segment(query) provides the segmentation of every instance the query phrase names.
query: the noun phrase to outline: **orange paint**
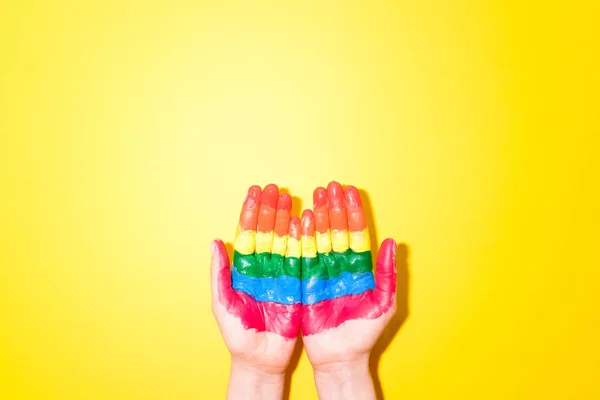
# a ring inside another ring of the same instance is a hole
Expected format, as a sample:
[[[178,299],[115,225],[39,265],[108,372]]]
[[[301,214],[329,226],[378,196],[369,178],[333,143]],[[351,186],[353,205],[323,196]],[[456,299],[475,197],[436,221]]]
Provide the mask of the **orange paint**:
[[[291,196],[286,193],[281,193],[277,205],[277,210],[275,220],[275,226],[274,228],[275,234],[281,237],[285,236],[288,232],[290,220],[291,202]]]
[[[256,185],[249,187],[246,198],[243,204],[242,210],[240,215],[239,224],[242,230],[255,230],[257,222],[261,195],[261,188]]]
[[[301,232],[302,236],[315,236],[315,220],[314,215],[312,211],[308,209],[303,211],[301,225]]]
[[[300,240],[301,236],[301,227],[300,229],[301,222],[298,216],[292,216],[290,221],[289,232],[289,237],[298,240]]]
[[[264,189],[261,196],[261,204],[258,216],[257,231],[267,233],[273,231],[275,223],[275,217],[279,194],[279,190],[277,186],[273,184],[269,184]]]
[[[347,213],[348,226],[350,231],[361,231],[368,227],[365,218],[364,211],[359,191],[353,186],[348,186],[345,190],[345,201]]]
[[[327,194],[327,190],[322,187],[318,187],[313,194],[314,209],[315,223],[316,231],[323,233],[327,232],[329,228],[329,212],[327,206],[328,201]]]
[[[329,210],[329,224],[331,229],[340,230],[348,229],[346,211],[344,203],[344,193],[340,184],[334,181],[329,184],[327,189]]]

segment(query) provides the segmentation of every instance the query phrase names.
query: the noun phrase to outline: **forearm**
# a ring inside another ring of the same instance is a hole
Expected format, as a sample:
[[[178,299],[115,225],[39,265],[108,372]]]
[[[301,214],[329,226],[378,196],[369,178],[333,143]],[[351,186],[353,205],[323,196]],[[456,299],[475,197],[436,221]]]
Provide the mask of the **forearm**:
[[[261,370],[247,363],[232,358],[230,375],[227,393],[227,399],[230,400],[246,399],[251,400],[278,400],[282,398],[284,386],[284,373],[272,372]]]
[[[335,363],[324,366],[315,367],[314,372],[315,382],[320,400],[335,400],[339,399],[350,400],[356,399],[365,400],[375,399],[375,393],[372,379],[369,372],[369,354],[356,361]]]

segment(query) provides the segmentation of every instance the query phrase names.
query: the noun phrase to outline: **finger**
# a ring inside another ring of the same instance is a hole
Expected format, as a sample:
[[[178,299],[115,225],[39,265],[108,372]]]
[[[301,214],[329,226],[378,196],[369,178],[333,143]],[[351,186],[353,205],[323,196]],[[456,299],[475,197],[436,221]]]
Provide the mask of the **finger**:
[[[389,238],[384,240],[380,248],[376,266],[376,275],[375,279],[376,287],[373,293],[374,300],[383,308],[387,310],[393,303],[396,291],[396,274],[397,274],[395,262],[396,252],[396,242],[392,239]]]
[[[285,256],[288,239],[288,233],[291,217],[290,213],[291,209],[291,196],[286,193],[281,193],[277,203],[277,208],[275,220],[273,243],[271,253],[280,255],[283,257]]]
[[[315,235],[315,221],[313,212],[310,210],[304,210],[302,215],[301,228],[302,241],[301,239],[302,249],[302,258],[315,258],[317,253]]]
[[[304,279],[310,279],[319,267],[319,260],[317,256],[317,252],[315,234],[315,221],[313,212],[310,210],[304,210],[301,223],[301,236],[302,234],[301,243],[302,247],[301,268],[301,276],[304,284]],[[302,293],[302,301],[305,301],[304,293]]]
[[[348,250],[349,246],[348,231],[347,216],[345,207],[343,190],[340,184],[334,181],[329,184],[327,189],[328,197],[329,223],[331,230],[331,237],[332,247],[335,252],[343,253]]]
[[[290,220],[289,230],[288,235],[288,241],[286,251],[286,257],[300,258],[302,254],[301,243],[301,223],[300,219],[296,216],[292,216]]]
[[[332,248],[329,226],[329,214],[327,206],[328,201],[326,188],[318,187],[313,194],[314,214],[316,235],[317,251],[322,254],[331,252]]]
[[[349,229],[349,247],[355,252],[364,252],[370,250],[370,239],[361,198],[358,190],[353,186],[348,186],[345,190],[345,194],[344,198],[346,207],[348,225]]]
[[[283,265],[284,269],[283,274],[297,278],[301,278],[301,261],[300,259],[302,250],[301,249],[301,220],[296,216],[292,216],[290,220],[287,244],[286,253]]]
[[[275,222],[276,212],[279,194],[279,190],[277,186],[273,184],[269,184],[264,189],[261,196],[261,203],[258,216],[256,242],[256,253],[268,253],[272,250],[273,233]]]
[[[257,222],[260,203],[261,189],[259,186],[254,185],[249,188],[246,198],[244,202],[240,216],[239,223],[234,244],[234,249],[241,254],[245,255],[254,253],[255,249],[255,239]]]
[[[234,302],[235,294],[232,288],[231,276],[229,258],[224,243],[220,240],[217,239],[211,243],[212,260],[211,261],[211,287],[213,302],[214,303],[218,301],[227,308]]]

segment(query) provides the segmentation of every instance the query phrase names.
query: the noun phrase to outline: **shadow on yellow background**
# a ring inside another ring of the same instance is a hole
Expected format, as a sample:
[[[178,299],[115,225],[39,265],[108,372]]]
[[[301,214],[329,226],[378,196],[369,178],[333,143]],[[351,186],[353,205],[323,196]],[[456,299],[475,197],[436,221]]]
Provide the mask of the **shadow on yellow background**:
[[[409,281],[409,246],[405,243],[397,243],[396,260],[397,275],[396,284],[396,313],[384,330],[381,336],[373,349],[370,360],[370,372],[373,379],[376,392],[377,400],[385,399],[379,372],[379,365],[384,352],[392,343],[410,314],[409,303],[410,290]],[[383,240],[379,238],[377,226],[375,221],[371,199],[367,191],[360,188],[361,199],[362,197],[367,222],[370,228],[371,242],[374,249],[378,247]],[[378,252],[373,251],[373,265],[375,266]]]
[[[231,242],[246,188],[276,182],[295,196],[294,211],[310,206],[313,188],[333,180],[357,186],[369,195],[374,244],[387,236],[405,244],[399,284],[411,297],[398,296],[401,311],[376,347],[371,368],[386,399],[600,399],[600,320],[597,282],[600,278],[599,120],[598,1],[327,1],[320,2],[146,1],[7,0],[0,3],[0,399],[19,400],[183,400],[224,398],[230,360],[210,310],[209,244],[215,236]],[[304,353],[297,353],[295,373],[289,378],[290,399],[317,399],[311,369]]]

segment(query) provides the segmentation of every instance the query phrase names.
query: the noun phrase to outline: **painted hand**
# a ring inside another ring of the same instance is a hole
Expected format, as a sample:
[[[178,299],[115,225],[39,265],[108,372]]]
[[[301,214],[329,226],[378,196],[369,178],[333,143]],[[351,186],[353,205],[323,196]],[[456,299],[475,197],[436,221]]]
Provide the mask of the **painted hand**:
[[[234,361],[275,374],[283,373],[289,362],[299,330],[301,305],[300,256],[300,221],[298,217],[290,217],[291,197],[287,194],[280,194],[277,185],[267,185],[263,192],[259,186],[250,187],[242,208],[234,248],[233,264],[231,268],[225,247],[220,240],[213,241],[212,280],[212,308],[225,342],[232,355]]]
[[[395,312],[396,274],[395,261],[396,243],[391,239],[386,239],[381,245],[377,262],[376,280],[373,275],[369,235],[359,191],[350,185],[344,191],[339,183],[331,182],[327,189],[320,187],[314,191],[314,213],[310,210],[304,210],[301,223],[302,243],[302,297],[301,328],[304,344],[309,360],[315,369],[326,369],[328,365],[335,365],[334,369],[343,368],[356,360],[367,361],[371,350],[383,329]]]

